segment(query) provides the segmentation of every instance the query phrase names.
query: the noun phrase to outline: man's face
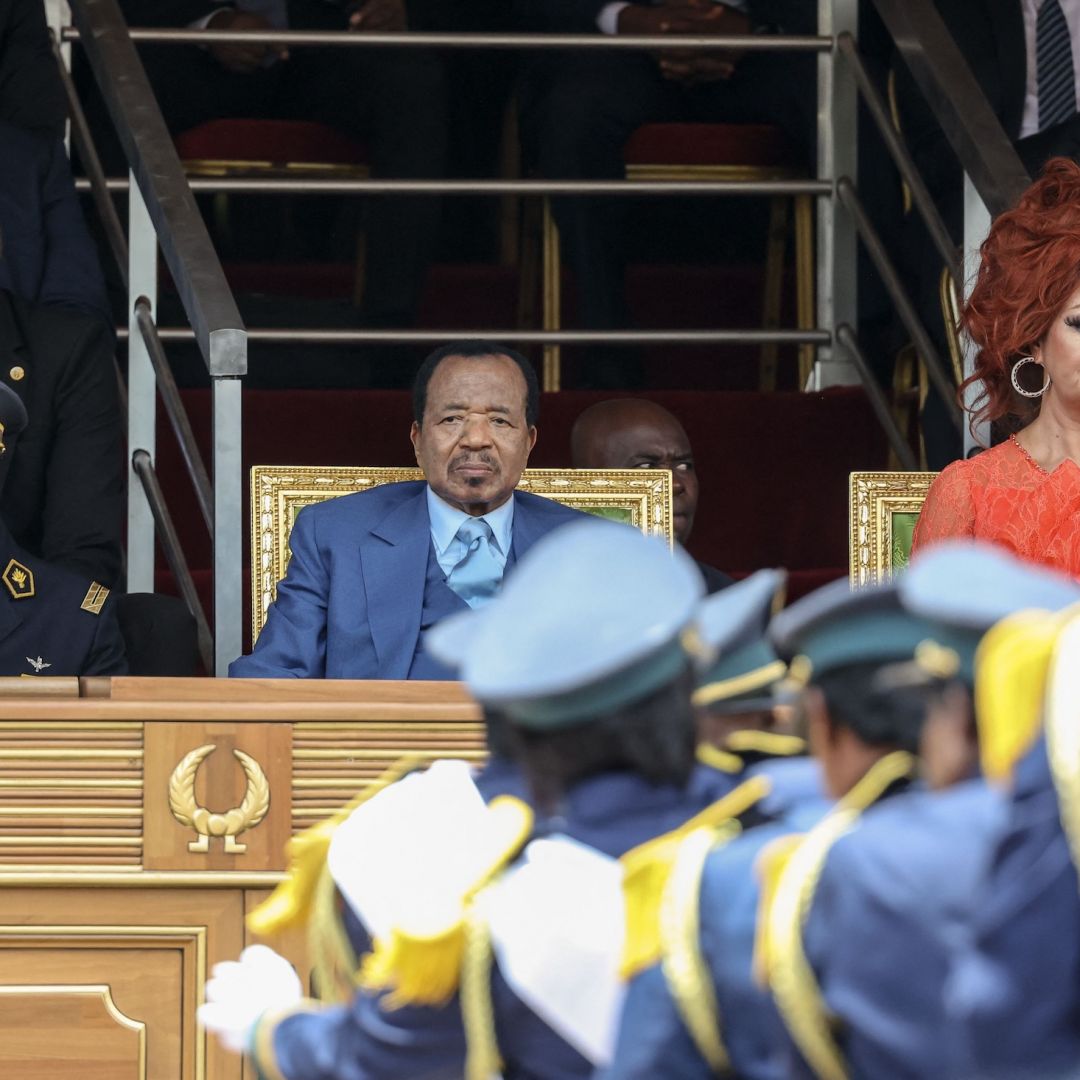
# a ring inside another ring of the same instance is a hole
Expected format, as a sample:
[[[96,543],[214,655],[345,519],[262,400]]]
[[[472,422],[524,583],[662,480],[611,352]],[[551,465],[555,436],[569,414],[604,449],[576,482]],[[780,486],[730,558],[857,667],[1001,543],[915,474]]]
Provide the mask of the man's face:
[[[611,429],[607,434],[602,451],[604,462],[592,467],[670,469],[673,477],[673,509],[675,538],[682,545],[689,539],[695,517],[699,490],[693,455],[686,433],[674,418],[659,415],[632,418],[630,424]]]
[[[527,425],[525,413],[527,389],[523,374],[513,361],[503,356],[465,358],[449,356],[438,365],[428,384],[426,405],[421,424],[414,422],[410,434],[417,460],[434,492],[448,503],[476,517],[499,507],[510,497],[520,478],[536,439],[536,429]]]

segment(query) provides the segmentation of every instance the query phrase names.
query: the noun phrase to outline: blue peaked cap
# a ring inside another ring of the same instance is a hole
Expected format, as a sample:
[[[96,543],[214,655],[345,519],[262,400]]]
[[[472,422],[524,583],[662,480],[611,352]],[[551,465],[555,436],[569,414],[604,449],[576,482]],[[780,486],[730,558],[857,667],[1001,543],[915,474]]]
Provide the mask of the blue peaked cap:
[[[915,557],[898,582],[901,600],[907,609],[942,625],[962,627],[984,632],[1009,615],[1025,609],[1060,610],[1080,601],[1080,583],[1070,577],[1042,566],[1022,560],[1001,547],[976,541],[950,541],[939,543]]]
[[[698,609],[698,629],[710,659],[700,667],[695,703],[714,712],[740,713],[770,708],[778,702],[775,693],[786,675],[787,666],[777,655],[768,638],[769,622],[783,604],[787,576],[784,570],[767,569],[761,571],[704,599]]]
[[[456,670],[476,700],[499,710],[521,726],[550,730],[579,724],[633,702],[671,681],[688,664],[688,634],[705,586],[694,561],[679,547],[672,553],[663,542],[626,526],[591,519],[563,526],[539,541],[518,564],[498,595],[485,607],[446,618],[430,630],[424,644],[439,661]]]

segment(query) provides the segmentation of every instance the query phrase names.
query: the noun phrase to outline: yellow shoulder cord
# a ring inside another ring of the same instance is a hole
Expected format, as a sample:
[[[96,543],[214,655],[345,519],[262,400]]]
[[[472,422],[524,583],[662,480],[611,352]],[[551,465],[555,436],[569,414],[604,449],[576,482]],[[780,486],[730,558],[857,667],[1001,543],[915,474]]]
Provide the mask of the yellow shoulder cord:
[[[778,1010],[798,1050],[819,1080],[847,1080],[847,1065],[832,1032],[831,1020],[814,973],[803,949],[802,934],[824,863],[833,844],[852,828],[864,810],[875,803],[896,782],[915,773],[915,757],[905,752],[894,752],[879,760],[822,821],[810,831],[792,855],[781,876],[771,904],[763,915],[766,919],[768,979]]]
[[[492,986],[493,951],[488,921],[483,909],[483,893],[471,903],[466,915],[464,952],[461,972],[460,1001],[466,1044],[465,1080],[490,1080],[500,1074],[503,1064],[498,1046],[495,1025]]]
[[[696,759],[701,764],[718,771],[730,774],[740,773],[744,767],[744,762],[737,754],[729,752],[707,742],[698,744],[696,751]]]
[[[356,990],[356,976],[360,962],[345,927],[337,886],[325,865],[317,884],[308,919],[308,944],[318,998],[328,1004],[343,1004],[349,1002]]]
[[[722,1022],[710,972],[701,952],[699,919],[701,878],[710,850],[728,844],[741,830],[737,822],[731,821],[716,832],[701,829],[690,834],[681,844],[661,903],[660,917],[661,963],[664,978],[680,1016],[697,1048],[714,1073],[721,1074],[730,1068],[729,1057],[722,1040]]]
[[[269,897],[250,912],[246,919],[248,930],[261,937],[270,937],[294,927],[306,924],[311,912],[319,882],[335,830],[357,808],[383,790],[420,766],[436,761],[439,755],[416,752],[404,756],[367,785],[351,800],[327,818],[291,838],[287,844],[291,864],[286,878],[280,882]]]
[[[1080,724],[1076,723],[1080,715],[1080,614],[1068,622],[1056,641],[1047,692],[1045,724],[1048,757],[1060,810],[1060,815],[1074,865],[1080,870]]]

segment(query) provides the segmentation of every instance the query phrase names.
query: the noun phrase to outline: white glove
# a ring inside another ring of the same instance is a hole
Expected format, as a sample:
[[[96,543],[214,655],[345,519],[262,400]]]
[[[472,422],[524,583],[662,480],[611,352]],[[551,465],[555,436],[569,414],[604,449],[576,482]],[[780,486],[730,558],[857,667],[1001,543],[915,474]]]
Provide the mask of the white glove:
[[[238,960],[216,963],[206,986],[206,1003],[200,1005],[197,1015],[202,1026],[216,1034],[227,1048],[237,1053],[244,1053],[248,1047],[251,1033],[260,1016],[268,1010],[283,1010],[303,999],[303,992],[299,977],[290,963],[267,946],[255,945],[244,949]]]

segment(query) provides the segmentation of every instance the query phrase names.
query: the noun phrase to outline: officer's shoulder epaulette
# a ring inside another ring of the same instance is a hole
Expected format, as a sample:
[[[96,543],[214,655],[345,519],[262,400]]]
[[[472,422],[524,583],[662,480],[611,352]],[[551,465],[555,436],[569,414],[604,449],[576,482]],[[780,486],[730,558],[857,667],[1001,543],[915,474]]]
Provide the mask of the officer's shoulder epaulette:
[[[93,580],[80,605],[80,609],[99,616],[110,593],[110,589]]]

